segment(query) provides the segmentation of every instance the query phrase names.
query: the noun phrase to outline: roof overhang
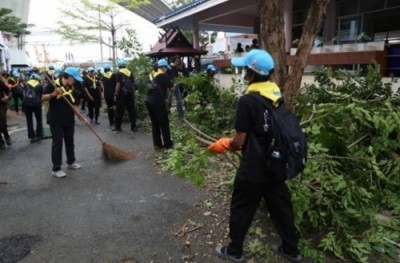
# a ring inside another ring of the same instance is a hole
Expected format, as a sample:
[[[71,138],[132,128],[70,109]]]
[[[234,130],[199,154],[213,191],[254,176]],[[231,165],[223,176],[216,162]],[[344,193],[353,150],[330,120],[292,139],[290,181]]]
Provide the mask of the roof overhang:
[[[200,30],[244,33],[253,33],[254,29],[255,21],[258,16],[258,8],[255,0],[248,0],[245,2],[242,0],[200,0],[181,8],[166,14],[153,21],[157,27],[163,28],[168,27],[177,27],[181,29],[193,29],[197,24],[199,29]]]
[[[133,12],[152,23],[157,18],[169,12],[171,12],[171,9],[167,3],[163,0],[149,0],[149,3],[143,6],[136,9],[128,9]],[[126,3],[123,2],[122,1],[120,5],[127,9]]]

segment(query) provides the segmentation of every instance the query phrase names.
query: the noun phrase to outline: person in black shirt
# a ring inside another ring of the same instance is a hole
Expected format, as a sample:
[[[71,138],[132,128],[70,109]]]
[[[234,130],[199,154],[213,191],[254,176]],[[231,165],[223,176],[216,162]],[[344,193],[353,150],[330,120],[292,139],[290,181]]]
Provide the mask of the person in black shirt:
[[[11,90],[12,95],[14,104],[14,108],[17,113],[19,113],[19,101],[21,100],[22,103],[23,96],[22,92],[23,90],[23,85],[21,77],[21,75],[17,70],[13,70],[11,71],[11,75],[8,79],[8,86]],[[22,106],[22,111],[24,111],[24,109]]]
[[[25,83],[24,92],[23,106],[25,110],[26,120],[27,123],[28,137],[32,143],[36,142],[42,139],[43,134],[42,111],[42,106],[41,99],[43,92],[43,87],[41,83],[40,84],[41,78],[37,73],[32,73],[29,80]],[[35,116],[36,122],[36,131],[34,130],[33,125],[33,115]]]
[[[2,74],[0,81],[0,149],[4,148],[6,143],[9,147],[12,143],[11,138],[8,133],[7,126],[7,112],[9,97],[8,81],[6,80],[7,74]],[[4,140],[3,138],[4,135]]]
[[[81,165],[76,163],[74,147],[74,136],[75,114],[74,112],[79,110],[77,106],[80,102],[76,100],[74,85],[76,81],[82,82],[79,68],[72,67],[68,67],[61,73],[57,83],[50,83],[46,87],[41,101],[49,101],[49,109],[47,115],[47,122],[50,126],[52,137],[52,146],[51,155],[53,167],[52,170],[52,175],[58,178],[61,178],[67,176],[65,172],[61,170],[62,158],[62,149],[63,141],[65,141],[65,147],[67,159],[67,167],[73,170],[80,169]],[[81,121],[83,121],[87,123],[86,119]]]
[[[104,94],[105,101],[107,105],[107,112],[110,126],[113,127],[115,123],[115,108],[114,95],[115,91],[116,79],[115,74],[112,72],[109,64],[104,64],[103,67],[104,71],[104,75],[102,76],[101,80],[103,84]]]
[[[271,142],[269,126],[265,127],[265,107],[260,103],[255,103],[250,95],[246,94],[238,99],[234,128],[236,132],[233,138],[223,138],[210,145],[208,149],[221,154],[227,150],[235,151],[241,149],[242,153],[241,162],[235,177],[230,209],[229,234],[231,241],[227,246],[217,246],[216,253],[220,256],[236,262],[243,262],[243,242],[261,200],[264,199],[271,218],[282,240],[282,245],[273,245],[272,249],[291,262],[300,262],[302,258],[298,249],[298,240],[294,223],[294,214],[289,191],[284,181],[266,170],[264,153],[260,149],[266,148]],[[231,59],[234,67],[245,67],[246,73],[245,79],[250,83],[246,93],[255,92],[270,100],[272,104],[277,106],[281,97],[280,89],[275,83],[270,81],[270,75],[274,67],[274,61],[268,52],[258,49],[250,51],[246,56]]]
[[[83,77],[83,86],[85,94],[87,99],[87,103],[90,121],[92,124],[96,124],[99,125],[98,118],[99,118],[101,103],[101,99],[102,89],[100,84],[98,80],[95,75],[95,70],[93,67],[89,67],[88,70],[87,75]]]
[[[244,51],[242,47],[242,45],[239,41],[237,44],[236,50],[235,48],[235,53],[236,53],[240,56]]]
[[[168,149],[173,147],[173,143],[171,139],[168,113],[167,104],[166,106],[167,101],[168,91],[173,91],[174,86],[170,79],[166,73],[168,68],[170,67],[165,59],[160,59],[157,63],[152,72],[150,73],[149,78],[153,85],[149,85],[146,96],[145,103],[147,109],[151,120],[152,128],[153,146],[154,144],[155,149],[167,148]]]
[[[116,115],[114,132],[121,132],[123,128],[121,128],[124,112],[126,107],[129,117],[131,126],[130,128],[131,132],[137,132],[136,121],[136,117],[135,94],[135,89],[134,85],[135,79],[133,75],[130,70],[126,68],[126,61],[122,59],[118,61],[119,72],[116,75],[116,83],[114,97],[114,101],[116,104]]]
[[[258,40],[257,39],[253,39],[252,41],[252,45],[250,46],[250,50],[255,49],[259,49]]]

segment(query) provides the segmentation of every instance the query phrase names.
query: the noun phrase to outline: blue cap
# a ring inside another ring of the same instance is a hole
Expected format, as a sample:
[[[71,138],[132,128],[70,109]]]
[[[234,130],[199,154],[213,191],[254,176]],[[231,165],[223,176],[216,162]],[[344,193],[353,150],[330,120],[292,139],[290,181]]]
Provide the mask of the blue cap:
[[[207,67],[207,71],[208,70],[215,72],[217,71],[217,69],[213,64],[209,64]]]
[[[32,73],[30,76],[31,79],[41,80],[41,76],[40,75],[36,73]]]
[[[259,49],[252,49],[246,56],[242,57],[238,57],[232,58],[231,62],[233,66],[239,67],[243,67],[247,66],[250,69],[259,74],[265,76],[269,76],[270,72],[274,67],[274,63],[273,59],[269,53],[263,50]]]
[[[103,69],[106,70],[110,70],[111,68],[109,64],[103,64]]]
[[[157,63],[158,67],[166,67],[170,69],[171,69],[171,68],[166,59],[159,59]]]
[[[56,67],[54,73],[54,75],[57,79],[62,71],[62,67]]]
[[[54,70],[55,68],[55,66],[53,64],[49,64],[48,67],[49,70]]]
[[[19,77],[20,75],[20,74],[17,70],[13,70],[11,73],[11,76],[15,77]]]
[[[77,81],[82,82],[83,80],[80,75],[80,69],[76,67],[68,67],[63,71],[66,73],[71,76]]]
[[[119,59],[117,63],[118,67],[125,67],[126,65],[126,61],[124,59],[120,59],[120,61]]]
[[[89,72],[92,73],[96,72],[95,71],[94,67],[90,67],[86,70]]]

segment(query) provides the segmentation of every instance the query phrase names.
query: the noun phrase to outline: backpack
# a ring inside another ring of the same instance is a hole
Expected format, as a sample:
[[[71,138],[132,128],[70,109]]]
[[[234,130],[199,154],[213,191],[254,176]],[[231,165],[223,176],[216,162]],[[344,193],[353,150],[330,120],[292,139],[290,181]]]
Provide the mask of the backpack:
[[[28,84],[27,84],[24,90],[23,94],[23,98],[22,102],[24,106],[32,107],[35,106],[39,105],[41,101],[35,91],[35,88]]]
[[[154,74],[151,74],[152,78],[152,79],[148,81],[147,86],[146,84],[148,92],[150,92],[154,91],[158,89],[158,84],[156,83]]]
[[[250,93],[249,96],[263,105],[266,109],[264,116],[265,123],[263,127],[266,132],[269,132],[270,136],[270,143],[266,149],[264,149],[264,156],[266,160],[266,165],[267,171],[272,173],[278,177],[278,179],[285,180],[291,179],[297,176],[304,170],[307,159],[308,146],[307,141],[300,125],[298,118],[293,113],[288,110],[282,101],[277,108],[272,105],[271,101],[256,93]]]
[[[122,82],[122,93],[125,95],[132,95],[134,92],[134,83],[131,78],[127,76],[123,73],[120,73],[123,75]]]

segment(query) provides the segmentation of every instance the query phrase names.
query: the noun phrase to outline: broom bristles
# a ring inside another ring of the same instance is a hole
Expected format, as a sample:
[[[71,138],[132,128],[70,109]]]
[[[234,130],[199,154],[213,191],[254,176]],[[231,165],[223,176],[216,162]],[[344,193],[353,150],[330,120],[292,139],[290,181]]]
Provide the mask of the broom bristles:
[[[103,142],[103,155],[104,159],[108,160],[117,161],[131,160],[137,157],[137,153],[125,151],[105,142],[104,144]]]

